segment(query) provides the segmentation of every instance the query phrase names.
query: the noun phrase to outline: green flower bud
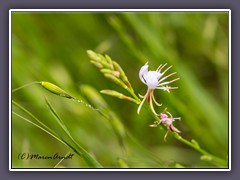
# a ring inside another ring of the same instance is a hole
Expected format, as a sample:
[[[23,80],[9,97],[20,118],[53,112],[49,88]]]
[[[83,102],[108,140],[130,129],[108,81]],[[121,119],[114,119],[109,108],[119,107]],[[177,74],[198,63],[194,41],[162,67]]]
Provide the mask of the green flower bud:
[[[57,86],[49,82],[43,81],[41,83],[42,87],[43,87],[49,91],[53,93],[62,97],[68,98],[71,99],[76,99],[70,95],[64,91],[64,90]]]

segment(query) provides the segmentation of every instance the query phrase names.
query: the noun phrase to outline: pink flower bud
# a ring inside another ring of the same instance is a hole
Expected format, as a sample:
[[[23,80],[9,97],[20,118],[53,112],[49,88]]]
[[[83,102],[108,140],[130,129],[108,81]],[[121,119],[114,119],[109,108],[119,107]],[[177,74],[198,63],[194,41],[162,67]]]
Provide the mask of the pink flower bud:
[[[168,115],[163,113],[160,113],[160,115],[161,119],[168,118]]]

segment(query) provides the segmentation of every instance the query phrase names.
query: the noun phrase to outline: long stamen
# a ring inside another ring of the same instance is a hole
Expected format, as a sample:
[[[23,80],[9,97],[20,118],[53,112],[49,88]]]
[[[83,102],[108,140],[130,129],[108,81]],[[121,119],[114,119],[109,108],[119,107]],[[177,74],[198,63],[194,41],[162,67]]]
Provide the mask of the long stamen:
[[[177,118],[172,118],[174,122],[176,120],[181,120],[181,118],[179,117],[175,117]]]
[[[166,138],[169,132],[169,129],[164,136],[164,140],[166,143]]]
[[[143,98],[146,97],[140,94],[138,94],[140,98]]]
[[[178,87],[168,87],[169,91],[171,89],[178,89]]]
[[[176,78],[176,79],[169,81],[170,83],[174,82],[178,80],[180,80],[180,78]]]
[[[157,106],[162,106],[162,104],[159,104],[156,100],[153,93],[152,94],[152,98],[154,102]]]
[[[163,64],[160,64],[156,71],[159,71],[162,65]]]
[[[167,111],[166,113],[169,115],[170,115],[171,118],[173,118],[172,114]]]
[[[177,78],[175,79],[170,81],[164,82],[158,85],[160,85],[160,86],[164,85],[169,84],[176,81],[180,79],[181,78]]]
[[[153,106],[152,99],[152,95],[150,98],[150,107],[152,111],[155,115],[159,116],[155,111]]]
[[[166,107],[162,113],[168,112],[167,111],[167,107]]]
[[[168,88],[164,86],[161,85],[156,88],[157,89],[168,90]]]
[[[174,72],[166,76],[161,79],[159,79],[158,83],[159,83],[171,76],[177,73],[178,72]]]
[[[143,99],[140,104],[138,108],[137,113],[139,114],[140,111],[143,104],[147,97],[149,93],[149,90],[148,90],[144,97],[143,98]]]
[[[162,74],[165,74],[169,69],[173,67],[172,65],[168,67]]]
[[[158,72],[160,72],[167,64],[166,62],[164,65],[159,68],[158,67]]]
[[[178,87],[174,87],[166,86],[167,87],[160,85],[162,86],[159,86],[155,89],[161,89],[165,91],[170,92],[170,90],[177,89],[178,89]]]

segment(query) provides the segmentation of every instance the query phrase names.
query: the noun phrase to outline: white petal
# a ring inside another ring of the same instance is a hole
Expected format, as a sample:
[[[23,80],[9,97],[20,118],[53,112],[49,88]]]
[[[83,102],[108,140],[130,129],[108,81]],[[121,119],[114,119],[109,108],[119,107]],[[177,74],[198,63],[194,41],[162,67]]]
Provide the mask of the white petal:
[[[151,71],[154,76],[159,80],[159,78],[160,78],[162,74],[160,72],[156,71]]]
[[[156,71],[150,71],[146,73],[144,77],[146,81],[147,86],[152,89],[153,89],[157,88],[158,84],[158,78],[160,73]]]
[[[147,72],[148,74],[148,62],[143,66],[142,66],[139,72],[139,77],[141,81],[145,84],[146,84],[145,80],[144,79]]]

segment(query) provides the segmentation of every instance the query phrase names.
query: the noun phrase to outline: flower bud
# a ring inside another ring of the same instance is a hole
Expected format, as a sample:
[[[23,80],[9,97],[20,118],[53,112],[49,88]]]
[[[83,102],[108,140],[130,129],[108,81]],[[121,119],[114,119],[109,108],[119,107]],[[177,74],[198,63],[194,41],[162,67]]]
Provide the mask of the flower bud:
[[[95,52],[91,50],[87,50],[87,55],[88,53],[89,58],[95,61],[101,61],[101,59],[97,54],[96,52],[95,54]]]
[[[101,69],[103,68],[103,65],[99,62],[98,62],[91,60],[90,62],[98,68]]]
[[[126,83],[127,86],[131,88],[131,85],[127,77],[121,67],[117,62],[113,61],[113,65],[115,70],[117,70],[120,74],[120,76],[124,83]]]
[[[119,77],[120,75],[121,74],[117,71],[115,71],[108,69],[102,69],[100,70],[104,75],[106,73],[114,75],[114,76]]]
[[[139,102],[134,99],[130,97],[116,91],[112,90],[101,90],[100,92],[103,94],[109,95],[114,97],[118,97],[117,98],[131,101],[135,102],[137,105],[138,103]]]
[[[128,89],[128,87],[119,79],[113,75],[108,73],[105,73],[104,76],[109,79],[116,83],[117,84],[121,86],[125,89]]]
[[[70,95],[64,91],[64,90],[57,86],[49,82],[43,81],[41,83],[42,87],[43,87],[49,91],[53,93],[62,97],[65,97],[71,99],[76,99]]]

